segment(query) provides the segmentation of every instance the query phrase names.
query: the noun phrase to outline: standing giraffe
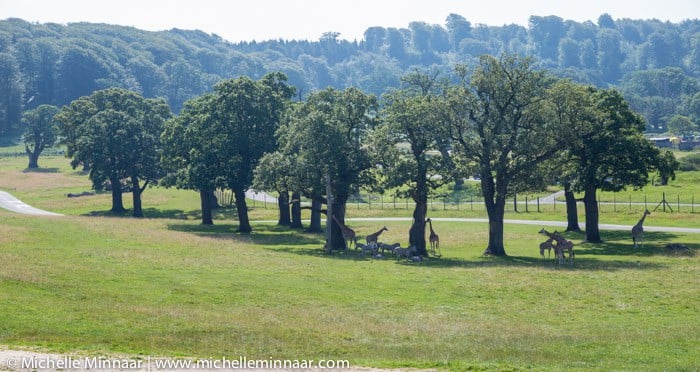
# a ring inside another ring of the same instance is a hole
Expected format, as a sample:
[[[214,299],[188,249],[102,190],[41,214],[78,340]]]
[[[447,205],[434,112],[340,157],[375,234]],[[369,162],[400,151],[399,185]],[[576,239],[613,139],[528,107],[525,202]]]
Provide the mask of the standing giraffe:
[[[554,247],[555,251],[555,255],[556,253],[556,249],[553,243],[552,243],[554,239],[553,238],[549,238],[549,239],[542,243],[541,243],[539,247],[542,258],[543,259],[545,258],[544,253],[545,250],[549,251],[548,252],[548,257],[552,256],[551,255],[551,251]]]
[[[345,242],[345,248],[346,250],[352,245],[353,241],[355,245],[355,249],[357,249],[357,245],[356,234],[354,230],[348,227],[342,223],[337,219],[335,215],[332,215],[333,220],[337,223],[341,230],[342,235]]]
[[[430,232],[429,241],[433,255],[437,255],[441,256],[441,252],[439,246],[439,237],[434,231],[432,226],[432,222],[431,218],[425,219],[427,220],[425,221],[429,223]]]
[[[557,245],[551,245],[555,252],[555,255],[559,264],[562,264],[565,258],[564,254],[565,249],[568,253],[570,264],[573,265],[575,254],[573,249],[574,245],[573,242],[569,241],[556,231],[552,233],[550,233],[543,228],[538,233],[548,236],[552,240],[556,241]],[[541,253],[543,253],[542,248],[541,249]]]
[[[384,231],[388,231],[388,228],[385,226],[378,231],[374,233],[367,236],[366,238],[366,242],[367,244],[376,243],[374,244],[378,243],[378,236]]]
[[[642,217],[636,225],[634,225],[631,231],[635,250],[638,246],[638,244],[642,242],[643,238],[643,224],[646,216],[651,214],[648,209],[646,209]]]

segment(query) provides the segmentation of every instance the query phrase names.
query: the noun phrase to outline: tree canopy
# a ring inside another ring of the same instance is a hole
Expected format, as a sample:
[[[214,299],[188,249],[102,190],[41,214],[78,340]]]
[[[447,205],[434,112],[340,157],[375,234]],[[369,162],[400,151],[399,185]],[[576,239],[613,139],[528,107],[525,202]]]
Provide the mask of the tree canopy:
[[[67,156],[72,158],[71,165],[75,168],[80,165],[89,169],[89,176],[95,189],[102,189],[107,180],[112,193],[112,212],[123,212],[122,192],[125,187],[133,192],[133,216],[142,218],[141,194],[150,182],[156,182],[161,178],[160,161],[162,149],[160,139],[163,122],[172,115],[164,100],[146,99],[134,92],[116,88],[110,88],[79,99],[62,108],[55,117],[67,149]],[[127,179],[131,185],[126,185]]]
[[[547,68],[555,75],[602,88],[627,84],[639,72],[675,69],[686,78],[696,82],[700,76],[700,43],[697,34],[699,19],[674,23],[651,20],[615,19],[603,14],[596,23],[566,20],[556,16],[531,16],[528,27],[514,25],[492,26],[473,24],[459,14],[448,14],[443,25],[413,22],[403,27],[373,27],[367,30],[364,40],[348,41],[331,29],[317,40],[260,40],[231,43],[216,35],[197,31],[175,29],[157,32],[104,24],[74,23],[65,25],[32,23],[16,19],[0,20],[0,134],[21,133],[21,112],[45,104],[60,106],[100,89],[119,87],[137,92],[148,98],[163,97],[175,113],[179,112],[186,101],[208,92],[221,80],[245,76],[255,80],[272,71],[281,71],[288,76],[288,83],[304,94],[331,86],[339,90],[352,86],[376,97],[400,85],[400,77],[415,69],[438,68],[446,74],[456,62],[477,66],[481,54],[499,55],[503,53],[538,57],[533,63],[539,68]],[[679,105],[669,105],[663,100],[674,97],[653,94],[637,96],[639,91],[622,89],[633,109],[641,111],[654,131],[664,130],[666,121],[676,114],[685,115]],[[694,92],[683,93],[691,96],[699,90],[696,86]]]

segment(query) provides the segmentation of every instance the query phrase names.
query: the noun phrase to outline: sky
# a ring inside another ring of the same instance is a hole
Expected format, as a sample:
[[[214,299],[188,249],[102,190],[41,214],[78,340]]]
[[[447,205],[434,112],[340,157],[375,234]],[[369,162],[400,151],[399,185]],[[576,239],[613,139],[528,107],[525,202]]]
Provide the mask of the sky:
[[[230,0],[0,0],[0,20],[8,18],[21,18],[30,22],[53,23],[89,22],[123,25],[151,31],[169,30],[173,28],[196,29],[215,34],[231,42],[277,39],[315,41],[325,32],[340,32],[340,39],[362,40],[364,31],[371,26],[394,27],[407,27],[412,20],[444,25],[446,17],[451,13],[460,14],[473,24],[496,26],[515,23],[526,26],[529,16],[557,15],[562,18],[582,22],[588,20],[595,22],[600,14],[609,13],[613,18],[654,19],[674,22],[700,18],[700,0],[415,0]]]

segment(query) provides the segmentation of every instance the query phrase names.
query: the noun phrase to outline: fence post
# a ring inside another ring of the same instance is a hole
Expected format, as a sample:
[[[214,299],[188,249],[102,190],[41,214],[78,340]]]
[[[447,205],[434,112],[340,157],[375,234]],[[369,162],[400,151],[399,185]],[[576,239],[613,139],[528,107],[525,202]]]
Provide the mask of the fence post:
[[[616,214],[616,199],[614,194],[613,197],[613,210]]]
[[[473,211],[473,196],[470,196],[470,211]]]
[[[517,212],[518,212],[517,205],[517,194],[514,194],[514,211]]]
[[[630,213],[632,209],[632,198],[630,194],[629,196],[629,209]]]
[[[526,194],[525,199],[525,205],[526,213],[529,213],[528,202],[528,197]]]
[[[540,197],[537,197],[537,211],[538,213],[542,212],[540,210]]]

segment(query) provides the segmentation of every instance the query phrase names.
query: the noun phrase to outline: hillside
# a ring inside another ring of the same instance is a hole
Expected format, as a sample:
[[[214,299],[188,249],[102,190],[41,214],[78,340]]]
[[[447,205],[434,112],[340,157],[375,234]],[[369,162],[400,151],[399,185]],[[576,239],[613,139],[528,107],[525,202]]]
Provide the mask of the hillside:
[[[458,63],[472,64],[479,55],[510,53],[535,56],[540,66],[558,75],[602,87],[616,86],[621,89],[634,108],[646,117],[649,131],[663,132],[669,119],[678,114],[700,124],[700,19],[674,23],[651,20],[612,19],[609,15],[601,15],[596,23],[565,20],[556,16],[531,16],[528,28],[516,25],[492,26],[471,23],[460,15],[450,14],[442,26],[413,21],[405,28],[372,27],[366,30],[363,40],[351,42],[339,39],[337,33],[327,32],[318,41],[298,40],[276,40],[230,43],[217,36],[198,31],[173,29],[168,31],[154,32],[106,24],[72,23],[67,25],[30,23],[17,18],[0,21],[0,136],[19,131],[21,112],[43,104],[64,105],[95,90],[113,86],[128,88],[149,97],[165,97],[174,112],[178,112],[186,100],[208,91],[220,80],[244,75],[259,78],[269,71],[283,71],[302,97],[311,91],[329,86],[340,88],[353,86],[377,95],[400,84],[400,76],[414,69],[446,71]]]

